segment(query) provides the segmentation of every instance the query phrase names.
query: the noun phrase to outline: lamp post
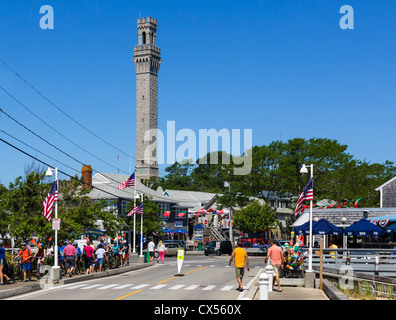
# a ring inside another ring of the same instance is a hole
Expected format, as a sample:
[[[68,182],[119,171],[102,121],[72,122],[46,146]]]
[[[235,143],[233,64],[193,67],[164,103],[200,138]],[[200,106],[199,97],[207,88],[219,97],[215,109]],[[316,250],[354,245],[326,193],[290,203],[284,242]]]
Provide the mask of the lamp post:
[[[139,257],[142,258],[143,258],[143,211],[141,214],[141,224],[140,241],[140,253]],[[143,194],[141,194],[141,204],[143,201]]]
[[[57,233],[57,229],[55,229],[55,236],[54,255],[54,265],[52,268],[52,274],[51,278],[54,280],[55,279],[60,279],[60,268],[58,264],[58,244],[57,246],[58,240]],[[58,169],[56,168],[53,169],[49,168],[48,169],[45,174],[47,176],[52,176],[53,174],[53,170],[55,173],[55,180],[58,184]],[[55,209],[54,207],[55,213],[55,219],[57,219],[58,207],[58,203],[59,202],[55,201]],[[59,189],[59,184],[57,185],[58,189]]]
[[[133,237],[133,253],[136,253],[136,214],[134,214],[134,220]],[[134,194],[134,209],[136,206],[136,199],[138,199],[140,195],[136,194],[136,185],[135,183]]]
[[[313,272],[312,265],[312,242],[313,238],[312,231],[312,214],[313,204],[313,200],[310,200],[310,214],[309,218],[310,224],[309,243],[309,259],[308,270],[307,268],[306,272]],[[304,163],[301,169],[300,168],[300,173],[304,174],[307,173],[308,173],[308,169],[306,165]],[[311,167],[310,168],[310,178],[313,178],[313,164],[307,166]]]

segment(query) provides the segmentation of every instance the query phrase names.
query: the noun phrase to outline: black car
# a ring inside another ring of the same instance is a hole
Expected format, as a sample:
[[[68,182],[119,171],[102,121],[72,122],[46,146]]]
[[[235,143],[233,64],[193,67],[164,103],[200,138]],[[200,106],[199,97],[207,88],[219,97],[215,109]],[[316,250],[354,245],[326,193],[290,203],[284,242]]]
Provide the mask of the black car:
[[[207,256],[210,254],[214,254],[218,256],[225,254],[231,255],[233,250],[232,246],[231,241],[212,241],[207,243],[204,250],[204,254]]]

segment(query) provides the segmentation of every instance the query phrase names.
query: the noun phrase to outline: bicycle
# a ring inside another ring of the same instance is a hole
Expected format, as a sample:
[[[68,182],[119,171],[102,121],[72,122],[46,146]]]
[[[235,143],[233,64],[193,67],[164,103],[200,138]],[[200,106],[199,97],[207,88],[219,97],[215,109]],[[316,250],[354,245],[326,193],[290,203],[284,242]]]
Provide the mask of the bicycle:
[[[12,263],[16,263],[13,268],[14,268],[12,276],[12,280],[14,284],[17,280],[23,280],[23,276],[24,272],[23,273],[22,259],[21,257],[17,257],[12,260]]]

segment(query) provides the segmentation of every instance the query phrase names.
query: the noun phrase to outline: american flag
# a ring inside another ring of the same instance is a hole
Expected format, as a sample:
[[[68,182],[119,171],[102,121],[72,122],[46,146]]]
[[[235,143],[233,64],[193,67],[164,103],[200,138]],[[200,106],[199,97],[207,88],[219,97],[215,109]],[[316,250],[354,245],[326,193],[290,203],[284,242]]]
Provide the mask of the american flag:
[[[313,200],[313,178],[310,179],[310,180],[303,190],[298,200],[296,209],[295,210],[294,214],[295,218],[296,218],[302,207],[302,203],[305,201]]]
[[[47,194],[46,198],[43,203],[43,216],[47,219],[48,223],[50,221],[53,207],[55,201],[58,201],[58,181],[55,181],[49,193]]]
[[[129,213],[128,214],[127,216],[131,216],[136,213],[141,214],[143,214],[143,201],[142,203],[132,209],[133,210]]]
[[[126,189],[128,187],[135,186],[135,173],[132,174],[132,175],[119,186],[118,189]]]

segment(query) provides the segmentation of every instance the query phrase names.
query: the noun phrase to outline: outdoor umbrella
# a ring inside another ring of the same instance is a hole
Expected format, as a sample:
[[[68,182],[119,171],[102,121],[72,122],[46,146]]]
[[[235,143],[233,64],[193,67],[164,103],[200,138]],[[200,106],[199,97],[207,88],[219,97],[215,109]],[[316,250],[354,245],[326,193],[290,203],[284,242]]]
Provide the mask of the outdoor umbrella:
[[[342,231],[342,230],[329,222],[325,219],[320,219],[313,227],[313,234],[318,235],[332,234],[333,235],[340,235]]]
[[[384,233],[383,229],[372,223],[369,220],[365,219],[360,219],[360,220],[356,222],[350,226],[345,229],[344,232],[347,236],[357,235],[358,236],[364,236],[373,235],[378,236],[383,234]]]
[[[299,235],[309,235],[310,229],[310,221],[308,221],[300,226],[299,226],[294,229],[295,233]],[[312,229],[313,231],[314,227],[317,223],[316,221],[312,221]]]
[[[387,233],[394,232],[396,232],[396,223],[394,224],[393,224],[389,226],[388,225],[385,229]]]

